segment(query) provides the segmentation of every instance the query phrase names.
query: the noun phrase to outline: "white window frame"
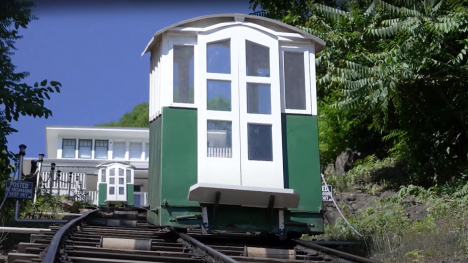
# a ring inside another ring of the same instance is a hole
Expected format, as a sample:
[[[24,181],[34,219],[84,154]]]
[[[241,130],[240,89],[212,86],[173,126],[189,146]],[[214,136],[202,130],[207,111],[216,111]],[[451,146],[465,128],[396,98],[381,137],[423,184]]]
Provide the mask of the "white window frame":
[[[286,44],[284,43],[280,43],[279,50],[280,75],[280,79],[281,103],[281,109],[282,113],[293,114],[309,115],[313,115],[313,108],[315,108],[315,115],[316,113],[316,103],[311,103],[315,101],[315,76],[312,71],[315,71],[315,57],[313,51],[313,44],[305,45],[307,44],[291,43]],[[284,51],[289,52],[295,52],[304,54],[305,86],[306,108],[305,110],[291,109],[286,109],[285,81],[284,74]]]
[[[168,35],[165,36],[167,43],[165,46],[166,52],[163,52],[163,54],[167,54],[167,58],[165,61],[165,66],[163,63],[163,70],[162,74],[164,74],[169,82],[170,89],[167,89],[167,96],[170,107],[193,108],[198,108],[198,99],[197,101],[198,93],[197,85],[199,70],[198,64],[199,58],[198,59],[197,41],[197,37],[195,36]],[[186,103],[178,103],[173,101],[173,92],[174,88],[173,81],[173,57],[174,45],[193,46],[194,50],[194,104]]]

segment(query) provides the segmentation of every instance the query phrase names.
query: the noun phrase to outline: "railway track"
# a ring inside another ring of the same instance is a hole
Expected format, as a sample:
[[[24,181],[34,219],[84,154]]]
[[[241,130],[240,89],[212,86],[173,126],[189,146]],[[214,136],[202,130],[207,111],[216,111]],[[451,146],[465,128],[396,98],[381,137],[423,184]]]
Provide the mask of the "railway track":
[[[8,258],[8,263],[23,263],[38,262],[53,263],[57,262],[84,263],[122,263],[133,262],[137,263],[150,262],[317,262],[351,262],[374,263],[374,261],[352,255],[330,248],[308,242],[296,240],[280,241],[276,238],[252,234],[223,232],[214,234],[204,234],[199,230],[185,230],[185,233],[177,229],[158,227],[146,222],[146,213],[133,210],[123,211],[107,211],[93,210],[79,217],[62,226],[58,225],[50,227],[53,231],[31,236],[30,243],[19,243],[18,248],[18,253],[9,253]]]

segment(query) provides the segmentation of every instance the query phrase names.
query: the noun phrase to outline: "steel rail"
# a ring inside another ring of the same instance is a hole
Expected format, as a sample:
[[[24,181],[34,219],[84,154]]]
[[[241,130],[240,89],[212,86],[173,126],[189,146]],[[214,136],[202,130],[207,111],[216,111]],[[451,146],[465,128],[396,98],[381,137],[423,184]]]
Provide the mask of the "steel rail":
[[[237,263],[239,262],[230,257],[206,245],[200,242],[194,238],[186,234],[177,232],[172,228],[170,228],[170,230],[186,241],[192,244],[198,248],[205,251],[215,258],[219,258],[220,259],[224,262],[233,263]]]
[[[83,220],[87,218],[89,216],[100,210],[96,209],[94,210],[86,213],[81,216],[70,221],[59,229],[53,238],[47,250],[47,252],[42,262],[43,263],[51,263],[55,262],[56,257],[58,252],[59,252],[59,247],[62,243],[63,242],[66,235]]]
[[[363,263],[380,263],[380,262],[372,260],[355,255],[354,255],[344,252],[326,247],[312,243],[307,242],[299,240],[294,240],[296,243],[300,245],[311,249],[324,251],[324,252],[337,255],[337,256],[351,260],[352,260]]]

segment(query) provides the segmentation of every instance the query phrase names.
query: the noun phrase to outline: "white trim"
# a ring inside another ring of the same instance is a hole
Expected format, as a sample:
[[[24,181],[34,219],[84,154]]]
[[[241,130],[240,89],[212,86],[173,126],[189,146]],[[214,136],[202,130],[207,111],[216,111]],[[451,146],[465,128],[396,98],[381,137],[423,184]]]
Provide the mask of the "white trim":
[[[317,99],[316,80],[316,73],[315,54],[315,45],[311,45],[310,60],[310,86],[311,92],[310,90],[311,98],[311,105],[312,115],[317,115]]]
[[[241,179],[241,186],[264,187],[280,189],[284,189],[282,146],[281,111],[281,96],[279,78],[279,73],[278,42],[276,38],[263,32],[259,32],[252,28],[241,28],[237,39],[239,48],[238,54],[239,58],[239,81],[240,121]],[[272,151],[272,161],[267,161],[249,160],[249,137],[248,124],[271,125],[272,139],[271,143]],[[251,76],[247,76],[246,67],[246,40],[269,49],[270,77]],[[270,114],[259,114],[247,113],[247,98],[248,100],[247,87],[247,83],[261,83],[270,85],[270,100],[271,110]],[[268,175],[268,180],[265,179],[261,174]]]
[[[290,31],[296,32],[304,37],[304,38],[309,39],[317,43],[318,47],[316,48],[316,52],[319,52],[325,48],[325,42],[321,39],[308,33],[301,30],[293,26],[271,19],[263,17],[252,15],[238,14],[219,14],[203,16],[197,17],[179,22],[169,26],[156,32],[147,45],[141,55],[142,56],[153,48],[153,47],[164,33],[174,28],[185,25],[189,23],[198,21],[205,20],[212,18],[225,18],[230,17],[234,20],[239,18],[237,17],[242,17],[247,18],[253,20],[263,21],[269,23],[273,25],[282,27]]]
[[[161,70],[160,73],[160,79],[159,83],[160,87],[160,101],[159,108],[161,109],[165,106],[170,105],[172,101],[172,94],[173,90],[172,89],[172,65],[169,64],[171,54],[169,53],[170,49],[169,44],[169,39],[167,38],[167,34],[164,34],[161,43],[160,56],[161,60],[160,65]]]
[[[206,27],[176,27],[169,30],[168,32],[191,32],[202,33],[200,32],[206,33],[227,27],[231,26],[235,26],[241,24],[244,26],[254,28],[277,37],[281,37],[285,39],[306,39],[304,36],[298,33],[278,32],[270,29],[251,22],[235,21],[231,22],[225,22],[216,24]],[[310,40],[307,42],[310,43]]]
[[[239,205],[249,207],[254,207],[267,208],[269,204],[270,195],[275,195],[275,201],[273,204],[273,208],[277,208],[281,209],[286,208],[297,208],[300,200],[300,194],[293,189],[284,189],[264,187],[258,187],[235,185],[220,184],[198,183],[189,187],[189,192],[188,201],[196,201],[203,204],[214,204],[216,201],[216,193],[220,192],[219,204],[234,205]]]
[[[193,104],[179,103],[171,103],[171,105],[168,105],[168,107],[173,108],[196,108],[194,109],[198,108],[198,105]]]
[[[239,118],[238,77],[238,48],[237,41],[238,27],[227,27],[210,34],[200,34],[198,45],[199,60],[197,64],[200,69],[198,82],[198,115],[197,119],[198,133],[198,183],[219,183],[236,185],[240,185],[240,165]],[[224,158],[208,157],[207,120],[222,120],[231,122],[232,135],[232,152],[231,157]],[[219,74],[207,73],[206,49],[208,43],[225,40],[230,38],[230,52],[231,74]],[[231,111],[211,111],[207,110],[207,79],[231,81]]]
[[[101,131],[108,132],[112,131],[133,132],[138,132],[149,133],[149,129],[147,128],[120,128],[116,127],[110,128],[100,128],[102,127],[97,128],[91,127],[86,127],[70,126],[68,127],[46,127],[46,130],[63,130],[82,131]],[[66,137],[63,138],[67,139]]]
[[[277,39],[269,33],[259,31],[255,28],[239,26],[221,27],[209,34],[200,34],[198,47],[200,60],[199,68],[204,70],[200,75],[199,85],[198,130],[198,183],[213,183],[259,187],[263,186],[280,189],[284,188],[282,152],[282,142],[281,115],[281,96],[279,78],[279,49]],[[266,124],[272,126],[272,147],[273,161],[248,160],[248,124]],[[215,120],[230,121],[232,125],[232,149],[219,149],[223,158],[207,157],[207,120]],[[206,47],[207,43],[230,39],[231,69],[231,74],[206,73]],[[269,48],[270,77],[247,76],[245,71],[246,63],[246,39]],[[206,110],[207,96],[207,79],[226,81],[231,81],[231,111],[210,111]],[[247,114],[247,83],[261,83],[270,85],[271,115]],[[258,174],[269,174],[269,180],[263,180]]]

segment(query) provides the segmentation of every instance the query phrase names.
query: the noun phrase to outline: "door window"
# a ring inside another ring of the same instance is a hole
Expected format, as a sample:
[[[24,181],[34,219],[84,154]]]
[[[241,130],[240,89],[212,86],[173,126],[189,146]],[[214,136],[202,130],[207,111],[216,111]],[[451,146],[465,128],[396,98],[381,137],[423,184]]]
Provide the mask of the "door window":
[[[228,121],[223,121],[207,120],[207,140],[208,144],[207,157],[228,158],[232,158],[232,123]]]
[[[211,80],[207,80],[207,109],[215,111],[231,111],[231,81]]]
[[[206,62],[207,66],[207,72],[210,73],[231,74],[231,62],[230,49],[231,39],[224,40],[208,43],[206,49],[207,58]]]
[[[109,172],[109,188],[108,186],[109,191],[108,195],[115,195],[115,168],[113,168],[108,170]]]

